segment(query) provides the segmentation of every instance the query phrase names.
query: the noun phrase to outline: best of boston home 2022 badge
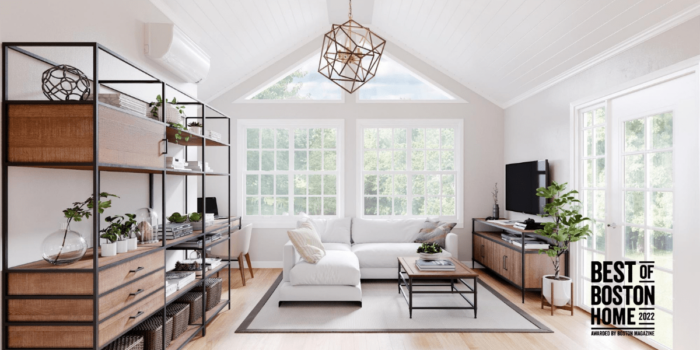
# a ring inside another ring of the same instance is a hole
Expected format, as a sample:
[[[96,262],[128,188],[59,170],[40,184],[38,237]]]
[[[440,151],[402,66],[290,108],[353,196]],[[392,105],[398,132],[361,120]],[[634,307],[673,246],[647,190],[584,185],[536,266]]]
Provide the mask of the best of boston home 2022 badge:
[[[602,261],[593,261],[591,268],[592,273],[591,298],[591,335],[598,336],[618,336],[622,335],[649,336],[654,336],[654,316],[655,294],[653,275],[654,262],[648,261]],[[611,324],[618,328],[603,327]]]

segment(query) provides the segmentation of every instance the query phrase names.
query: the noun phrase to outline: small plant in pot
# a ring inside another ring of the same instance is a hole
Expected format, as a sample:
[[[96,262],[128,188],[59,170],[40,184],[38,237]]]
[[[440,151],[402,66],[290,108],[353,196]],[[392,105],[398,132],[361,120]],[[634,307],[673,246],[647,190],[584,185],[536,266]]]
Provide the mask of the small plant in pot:
[[[116,243],[116,254],[125,253],[128,251],[129,241],[131,238],[135,239],[135,237],[131,237],[136,226],[135,214],[124,214],[127,216],[120,215],[110,216],[104,219],[111,224],[108,227],[102,230],[103,233],[101,237],[109,240],[111,242],[107,245]],[[112,252],[112,247],[107,247],[108,251],[105,252],[105,248],[103,244],[103,251],[102,256],[112,256],[110,255],[105,255]]]
[[[188,219],[187,215],[184,215],[184,216],[178,212],[174,212],[174,213],[170,215],[167,219],[169,222],[174,223],[184,223]]]
[[[560,276],[560,257],[570,249],[570,244],[589,237],[591,233],[589,225],[582,224],[590,219],[579,213],[580,207],[580,201],[574,196],[579,193],[575,191],[565,192],[567,183],[560,184],[553,181],[549,187],[541,187],[537,189],[536,195],[550,200],[544,207],[545,216],[548,216],[554,220],[543,224],[543,229],[536,230],[535,232],[556,242],[550,245],[549,249],[539,251],[540,254],[545,253],[551,258],[554,269],[554,275],[543,275],[542,293],[550,304],[556,306],[565,306],[571,299],[571,278],[564,276]],[[553,290],[554,300],[550,300]]]
[[[443,249],[436,243],[424,243],[417,249],[417,253],[419,253],[420,259],[425,260],[437,260],[442,258],[443,254],[442,255]]]
[[[188,219],[193,229],[193,230],[197,230],[201,231],[203,228],[203,214],[199,213],[194,212],[194,213],[189,214]]]
[[[203,125],[199,122],[195,121],[196,122],[190,122],[188,125],[188,130],[193,133],[202,135],[202,129]]]

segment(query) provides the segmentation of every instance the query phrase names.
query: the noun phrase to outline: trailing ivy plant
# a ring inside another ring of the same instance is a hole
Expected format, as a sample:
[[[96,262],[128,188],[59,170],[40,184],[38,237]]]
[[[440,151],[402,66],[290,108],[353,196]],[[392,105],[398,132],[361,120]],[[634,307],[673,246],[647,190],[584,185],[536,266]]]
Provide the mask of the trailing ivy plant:
[[[156,102],[152,102],[148,104],[151,108],[151,113],[154,118],[159,118],[159,110],[163,103],[163,100],[160,94],[156,98]],[[172,104],[174,108],[178,111],[180,115],[185,116],[185,106],[180,105],[176,105],[177,103],[176,99],[174,96],[171,101],[166,100],[165,102]]]
[[[180,144],[179,143],[179,141],[183,139],[183,138],[180,131],[185,130],[185,128],[182,124],[176,123],[168,123],[169,126],[179,131],[175,135],[176,143]],[[185,142],[189,141],[190,136],[189,135],[184,137]]]
[[[538,250],[540,254],[545,253],[550,257],[554,266],[556,280],[560,280],[560,256],[569,251],[571,243],[584,239],[590,236],[591,232],[589,225],[583,225],[584,222],[591,220],[579,213],[580,207],[580,201],[574,196],[579,193],[575,190],[563,193],[566,189],[567,183],[560,184],[552,180],[552,184],[548,187],[541,187],[536,190],[536,195],[551,200],[545,205],[543,217],[548,216],[552,218],[552,222],[543,223],[543,228],[534,232],[557,242],[550,245],[549,249],[543,250]]]
[[[93,212],[94,206],[94,196],[92,196],[82,202],[74,202],[72,207],[63,210],[64,216],[67,220],[67,224],[64,233],[63,241],[60,249],[54,261],[57,262],[60,257],[64,245],[66,240],[68,230],[72,221],[80,222],[84,218],[89,219]],[[104,210],[111,207],[111,200],[101,201],[98,200],[98,205],[97,209],[100,214],[104,213]],[[100,198],[119,197],[116,195],[105,192],[100,192]]]

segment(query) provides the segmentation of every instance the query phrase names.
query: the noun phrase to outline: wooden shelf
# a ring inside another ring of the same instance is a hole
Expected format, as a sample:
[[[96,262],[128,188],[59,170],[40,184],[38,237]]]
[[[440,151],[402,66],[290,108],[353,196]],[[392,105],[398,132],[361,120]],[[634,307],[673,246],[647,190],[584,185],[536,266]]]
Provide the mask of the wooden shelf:
[[[86,269],[88,273],[93,267],[93,249],[89,248],[83,258],[75,263],[68,265],[53,265],[43,260],[33,262],[13,267],[9,270],[16,271],[27,269],[38,269],[59,270],[64,269],[68,270],[77,269]],[[101,268],[105,268],[111,265],[117,264],[123,261],[152,253],[158,250],[159,247],[155,247],[146,245],[139,245],[137,249],[126,253],[118,254],[114,256],[98,258],[98,266]]]
[[[167,305],[173,302],[186,293],[192,290],[196,284],[202,280],[202,278],[195,278],[195,280],[176,292],[167,297],[165,304]],[[224,268],[230,265],[229,261],[223,262],[220,265],[211,270],[206,272],[206,278],[210,278],[213,275],[220,271]]]
[[[212,176],[230,176],[226,173],[176,170],[168,168],[148,167],[133,166],[101,163],[97,163],[100,171],[113,172],[138,173],[159,174],[166,170],[166,175],[193,176],[199,176],[203,175]],[[9,162],[7,166],[22,167],[28,167],[54,169],[92,171],[93,167],[92,163],[67,163],[63,164],[59,163],[42,163],[38,162],[34,163],[18,162]]]
[[[168,126],[166,130],[167,139],[170,143],[177,144],[184,146],[202,146],[202,140],[206,140],[206,146],[229,146],[228,144],[221,141],[217,141],[199,134],[192,133],[186,130],[180,130],[176,129],[172,127]],[[175,135],[179,133],[177,132],[180,131],[181,140],[176,140]],[[185,138],[189,136],[188,141],[185,141]]]

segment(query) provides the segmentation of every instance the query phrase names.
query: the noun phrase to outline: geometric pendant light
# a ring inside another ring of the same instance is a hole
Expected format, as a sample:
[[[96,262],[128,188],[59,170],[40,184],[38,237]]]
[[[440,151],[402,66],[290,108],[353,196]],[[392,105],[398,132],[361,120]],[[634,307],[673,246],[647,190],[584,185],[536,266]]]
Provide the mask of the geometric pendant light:
[[[374,33],[367,27],[361,25],[352,19],[352,5],[350,0],[349,15],[349,20],[341,25],[333,24],[331,30],[324,35],[318,72],[351,94],[356,91],[375,76],[386,42],[385,40]],[[349,87],[344,86],[347,81]]]

